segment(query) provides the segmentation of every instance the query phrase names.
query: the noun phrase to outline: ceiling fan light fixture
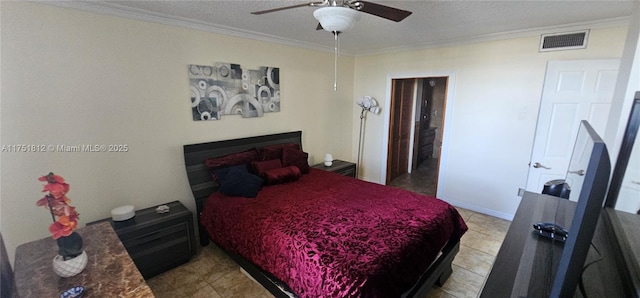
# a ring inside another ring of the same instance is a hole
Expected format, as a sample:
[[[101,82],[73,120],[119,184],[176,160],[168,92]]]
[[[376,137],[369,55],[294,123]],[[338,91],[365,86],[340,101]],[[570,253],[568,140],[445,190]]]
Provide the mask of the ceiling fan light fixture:
[[[313,12],[313,16],[319,21],[323,29],[330,32],[343,32],[350,29],[354,27],[355,23],[360,19],[360,13],[356,10],[350,8],[344,7],[323,7],[317,9]]]

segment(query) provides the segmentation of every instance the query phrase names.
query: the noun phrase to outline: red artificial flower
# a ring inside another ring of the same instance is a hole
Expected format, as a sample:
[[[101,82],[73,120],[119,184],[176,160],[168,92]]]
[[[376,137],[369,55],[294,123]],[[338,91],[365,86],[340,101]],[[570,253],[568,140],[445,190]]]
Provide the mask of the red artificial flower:
[[[49,210],[52,216],[53,224],[50,225],[49,230],[52,233],[54,240],[64,236],[69,236],[77,227],[79,215],[75,208],[75,207],[68,205],[71,201],[66,195],[71,187],[65,182],[64,178],[53,173],[49,173],[48,175],[42,176],[37,180],[48,183],[43,187],[43,192],[50,192],[36,202],[36,206],[43,206]],[[58,217],[56,221],[56,216]]]
[[[39,206],[43,206],[47,208],[49,208],[48,204],[49,200],[49,195],[46,195],[35,203],[37,204],[35,205]]]
[[[51,210],[55,216],[67,216],[76,215],[77,217],[77,212],[75,211],[75,207],[67,205],[66,203],[59,201],[54,201],[51,206]]]
[[[60,176],[53,173],[49,173],[48,175],[42,176],[37,180],[41,181],[45,181],[48,183],[43,187],[43,192],[49,192],[54,198],[59,198],[65,195],[69,190],[70,186],[65,182],[64,178]]]
[[[42,181],[46,181],[49,183],[63,183],[65,182],[64,178],[51,172],[48,175],[42,176],[37,180]]]
[[[49,183],[43,187],[43,192],[47,192],[48,191],[53,197],[58,198],[59,198],[65,195],[69,192],[70,186],[66,183]]]
[[[57,221],[50,225],[49,230],[52,234],[54,239],[57,239],[64,236],[69,236],[77,227],[77,217],[71,217],[64,215],[59,217]]]

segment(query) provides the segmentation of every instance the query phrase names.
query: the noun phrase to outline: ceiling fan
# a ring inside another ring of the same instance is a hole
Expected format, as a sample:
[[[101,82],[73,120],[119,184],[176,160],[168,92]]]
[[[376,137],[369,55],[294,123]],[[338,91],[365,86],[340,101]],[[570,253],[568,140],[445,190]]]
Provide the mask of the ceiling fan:
[[[322,1],[298,4],[294,5],[265,10],[252,12],[253,15],[258,15],[296,8],[308,6],[313,7],[320,7],[313,12],[313,16],[319,21],[316,31],[323,29],[333,33],[334,37],[334,91],[337,91],[337,71],[338,49],[338,35],[342,32],[351,29],[360,18],[362,12],[370,14],[397,22],[401,21],[413,13],[412,12],[374,3],[368,1],[352,0],[324,0]]]
[[[356,12],[362,12],[374,15],[383,18],[397,22],[401,21],[413,13],[412,12],[387,6],[366,1],[352,0],[324,0],[322,1],[298,4],[294,5],[265,10],[252,12],[255,15],[259,15],[279,11],[308,6],[322,8],[314,11],[314,17],[320,21],[317,30],[324,29],[331,32],[339,32],[345,30],[329,30],[337,28],[328,28],[332,24],[325,24],[322,18],[336,18],[342,16],[341,18],[349,18],[353,20],[348,26],[353,26],[360,16]],[[340,29],[350,29],[350,27],[341,27]]]

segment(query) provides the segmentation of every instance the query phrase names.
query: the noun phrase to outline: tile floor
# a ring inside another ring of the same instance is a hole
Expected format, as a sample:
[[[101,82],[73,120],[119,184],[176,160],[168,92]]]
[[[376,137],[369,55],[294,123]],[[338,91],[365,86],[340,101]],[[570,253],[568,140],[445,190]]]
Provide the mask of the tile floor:
[[[209,297],[213,298],[242,297],[252,298],[273,297],[268,291],[242,274],[236,264],[214,245],[210,245],[199,249],[197,255],[188,263],[157,276],[147,280],[156,297]],[[467,210],[458,208],[461,215],[467,223],[469,230],[461,239],[460,251],[453,262],[453,273],[442,287],[435,287],[428,293],[426,297],[477,297],[480,292],[504,237],[511,222]],[[429,170],[437,164],[437,159],[424,163],[410,175],[405,175],[397,178],[389,185],[429,195],[435,194],[435,175]]]

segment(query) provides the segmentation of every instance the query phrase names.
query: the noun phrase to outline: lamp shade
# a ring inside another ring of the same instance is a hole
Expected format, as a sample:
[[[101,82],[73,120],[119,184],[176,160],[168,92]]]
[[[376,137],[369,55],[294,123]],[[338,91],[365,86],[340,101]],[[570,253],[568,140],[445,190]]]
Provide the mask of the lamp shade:
[[[369,96],[365,96],[365,97],[356,100],[356,104],[363,108],[364,109],[376,114],[380,111],[380,109],[377,102],[373,97]]]
[[[328,153],[326,155],[325,153],[324,161],[324,165],[328,167],[330,167],[332,164],[333,158],[332,154]]]
[[[355,24],[360,18],[360,13],[353,9],[345,7],[324,7],[316,9],[313,13],[313,16],[319,21],[322,26],[324,30],[331,32],[343,32],[352,28]]]

